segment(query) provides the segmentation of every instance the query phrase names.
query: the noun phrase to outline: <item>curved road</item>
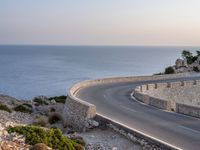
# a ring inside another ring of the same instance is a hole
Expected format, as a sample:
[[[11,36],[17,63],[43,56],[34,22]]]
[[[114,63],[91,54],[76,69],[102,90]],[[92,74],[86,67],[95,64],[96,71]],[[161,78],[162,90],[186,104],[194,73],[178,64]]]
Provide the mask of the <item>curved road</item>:
[[[136,86],[146,83],[162,82],[161,80],[159,81],[150,81],[134,82],[114,83],[110,83],[87,87],[79,90],[76,95],[78,98],[96,105],[98,113],[112,119],[128,126],[132,128],[154,137],[170,144],[185,150],[200,150],[200,119],[195,118],[175,113],[162,110],[149,106],[143,104],[133,100],[130,96],[131,93]],[[192,77],[188,78],[184,78],[164,80],[166,82],[185,80],[192,79],[200,79],[200,77]]]

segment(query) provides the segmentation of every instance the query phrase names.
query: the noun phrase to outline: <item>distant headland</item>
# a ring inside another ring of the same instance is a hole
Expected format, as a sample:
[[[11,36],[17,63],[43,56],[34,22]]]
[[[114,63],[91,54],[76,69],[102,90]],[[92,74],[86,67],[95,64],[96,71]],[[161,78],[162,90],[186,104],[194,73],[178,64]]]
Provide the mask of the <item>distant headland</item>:
[[[182,58],[178,58],[175,62],[175,65],[171,66],[168,66],[163,73],[160,73],[154,75],[169,74],[183,73],[192,72],[200,72],[200,51],[196,51],[196,55],[193,55],[193,53],[187,50],[183,50],[181,54]]]

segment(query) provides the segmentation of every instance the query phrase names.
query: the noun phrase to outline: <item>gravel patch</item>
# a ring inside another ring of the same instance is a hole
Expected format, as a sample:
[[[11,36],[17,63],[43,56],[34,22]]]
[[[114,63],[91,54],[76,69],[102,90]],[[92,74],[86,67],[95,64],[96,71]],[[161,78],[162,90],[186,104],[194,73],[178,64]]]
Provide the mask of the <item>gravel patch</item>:
[[[134,143],[123,136],[115,132],[111,129],[107,128],[109,129],[103,129],[105,130],[99,129],[94,129],[84,133],[80,133],[80,136],[82,136],[86,143],[86,150],[140,150],[142,149],[140,145],[134,144]]]

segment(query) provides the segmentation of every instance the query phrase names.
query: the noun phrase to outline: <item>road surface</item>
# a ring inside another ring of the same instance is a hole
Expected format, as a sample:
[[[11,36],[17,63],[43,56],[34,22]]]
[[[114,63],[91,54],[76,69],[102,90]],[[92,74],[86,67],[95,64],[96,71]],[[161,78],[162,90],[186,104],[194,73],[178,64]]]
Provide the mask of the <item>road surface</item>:
[[[132,128],[154,137],[175,146],[185,150],[200,150],[200,119],[162,110],[149,106],[143,104],[133,100],[130,96],[131,93],[136,86],[146,83],[162,82],[161,80],[157,81],[148,81],[116,83],[110,83],[104,84],[88,87],[81,89],[77,92],[76,97],[96,105],[98,113],[128,126]],[[191,77],[189,78],[184,78],[164,80],[163,82],[167,82],[175,81],[196,79],[200,79],[200,77]]]

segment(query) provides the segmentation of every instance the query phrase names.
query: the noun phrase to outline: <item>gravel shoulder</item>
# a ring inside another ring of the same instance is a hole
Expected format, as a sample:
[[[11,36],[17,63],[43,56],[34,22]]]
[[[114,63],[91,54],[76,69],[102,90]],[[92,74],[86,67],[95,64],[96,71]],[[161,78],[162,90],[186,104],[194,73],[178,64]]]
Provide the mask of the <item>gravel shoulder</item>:
[[[87,132],[83,133],[80,133],[80,136],[82,136],[86,143],[86,149],[91,150],[140,150],[142,149],[140,145],[134,144],[134,143],[123,136],[115,132],[111,129],[107,128],[108,129],[97,129],[91,130]]]

